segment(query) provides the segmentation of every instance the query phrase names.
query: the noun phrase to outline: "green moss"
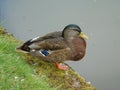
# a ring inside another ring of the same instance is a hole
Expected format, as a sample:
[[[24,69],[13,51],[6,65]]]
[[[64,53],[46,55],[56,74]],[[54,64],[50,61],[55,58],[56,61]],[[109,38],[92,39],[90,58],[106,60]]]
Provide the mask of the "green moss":
[[[31,66],[27,64],[26,65],[25,58],[22,54],[18,53],[15,52],[15,47],[19,45],[21,42],[16,39],[10,34],[4,31],[4,28],[0,27],[0,90],[45,90],[43,89],[48,90],[54,90],[54,89],[50,87],[46,80],[46,76],[45,78],[44,75],[39,76],[34,73],[33,70],[34,72],[34,67]]]
[[[30,88],[41,87],[45,88],[44,85],[48,87],[50,87],[46,89],[37,89],[40,90],[51,90],[49,88],[53,88],[51,89],[54,90],[96,90],[92,85],[87,83],[84,78],[79,75],[78,73],[71,69],[66,71],[59,70],[55,67],[54,63],[51,63],[45,62],[39,59],[28,54],[16,53],[14,49],[17,45],[21,43],[20,41],[15,39],[14,37],[3,30],[1,31],[0,29],[0,33],[2,36],[0,38],[3,40],[2,45],[3,46],[1,50],[2,50],[3,57],[7,57],[1,60],[2,63],[6,61],[5,60],[11,60],[10,62],[8,61],[7,64],[10,63],[11,63],[14,65],[12,66],[6,65],[4,65],[4,69],[6,68],[6,70],[3,70],[0,72],[4,75],[2,79],[4,79],[8,82],[6,83],[13,82],[18,83],[18,84],[11,86],[13,85],[7,85],[4,83],[3,83],[4,85],[3,86],[7,88],[8,87],[14,86],[15,89],[16,87],[17,89],[18,85],[20,90],[23,89],[32,90],[34,89],[28,89]],[[11,79],[6,79],[9,77],[5,77],[6,72],[3,71],[7,71],[8,68],[7,67],[9,67],[11,71],[6,75],[10,76],[14,71],[13,77],[12,75],[10,78]],[[11,78],[14,78],[15,76],[15,75],[19,77],[16,81],[12,79]],[[20,80],[23,80],[21,79],[25,79],[24,82],[21,83]],[[16,61],[16,62],[13,62],[13,60],[17,60]],[[21,62],[22,60],[22,64],[18,63],[19,62]],[[6,45],[6,41],[8,42]],[[21,70],[23,71],[21,74]],[[11,44],[8,43],[11,42]],[[38,90],[36,89],[35,89],[33,90]],[[10,56],[8,57],[5,56]],[[26,86],[28,85],[29,87]],[[8,46],[10,47],[7,47]],[[13,58],[14,56],[14,59]],[[17,67],[19,68],[16,68]],[[10,81],[7,81],[8,80]]]

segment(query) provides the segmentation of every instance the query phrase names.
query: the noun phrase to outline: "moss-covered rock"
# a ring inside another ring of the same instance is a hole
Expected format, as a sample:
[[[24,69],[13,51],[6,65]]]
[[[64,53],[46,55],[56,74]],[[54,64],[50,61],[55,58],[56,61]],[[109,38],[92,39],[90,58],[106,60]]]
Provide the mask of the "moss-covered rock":
[[[51,63],[45,62],[29,55],[27,54],[26,53],[25,57],[28,63],[34,66],[35,68],[35,73],[39,75],[43,75],[43,74],[47,77],[46,79],[50,85],[51,87],[55,87],[58,90],[96,90],[95,87],[94,87],[90,84],[86,82],[84,78],[77,73],[77,72],[72,69],[72,68],[66,71],[60,70],[55,67],[54,63]]]

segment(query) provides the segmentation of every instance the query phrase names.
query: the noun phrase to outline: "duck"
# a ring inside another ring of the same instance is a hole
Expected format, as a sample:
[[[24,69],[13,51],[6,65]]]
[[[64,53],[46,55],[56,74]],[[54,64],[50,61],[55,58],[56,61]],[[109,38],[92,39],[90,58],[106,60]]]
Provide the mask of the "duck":
[[[70,24],[66,26],[65,27],[62,31],[57,31],[49,33],[43,36],[39,36],[29,40],[24,43],[16,48],[16,51],[22,51],[24,53],[29,53],[29,54],[38,58],[41,60],[46,61],[52,63],[54,63],[57,68],[61,70],[68,70],[69,68],[70,67],[66,64],[64,64],[64,61],[78,61],[82,59],[85,55],[86,51],[86,39],[88,39],[88,36],[84,34],[79,26],[75,24]]]

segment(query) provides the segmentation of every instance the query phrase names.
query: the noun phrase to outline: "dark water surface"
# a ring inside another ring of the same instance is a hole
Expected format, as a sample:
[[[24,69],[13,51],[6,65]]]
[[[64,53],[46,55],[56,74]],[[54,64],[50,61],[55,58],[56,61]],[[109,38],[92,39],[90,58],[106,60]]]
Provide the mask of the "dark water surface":
[[[25,41],[31,38],[35,37],[39,35],[41,36],[49,32],[55,31],[62,30],[67,24],[74,23],[79,25],[83,31],[85,33],[89,36],[89,40],[87,40],[87,51],[86,55],[82,61],[74,62],[68,62],[71,66],[83,76],[87,79],[85,80],[92,82],[93,85],[99,89],[97,90],[120,90],[120,37],[120,0],[58,0],[60,1],[54,0],[0,0],[0,24],[2,25],[11,33],[17,38],[21,39],[21,40]]]

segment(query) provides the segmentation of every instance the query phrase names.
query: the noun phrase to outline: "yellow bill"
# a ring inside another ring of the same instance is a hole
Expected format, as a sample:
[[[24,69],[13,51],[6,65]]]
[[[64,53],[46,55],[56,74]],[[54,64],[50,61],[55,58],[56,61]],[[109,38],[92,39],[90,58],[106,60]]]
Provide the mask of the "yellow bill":
[[[88,39],[88,36],[86,35],[82,32],[80,33],[80,37],[85,38],[83,39]]]

